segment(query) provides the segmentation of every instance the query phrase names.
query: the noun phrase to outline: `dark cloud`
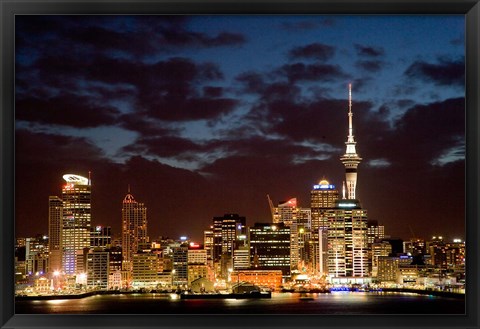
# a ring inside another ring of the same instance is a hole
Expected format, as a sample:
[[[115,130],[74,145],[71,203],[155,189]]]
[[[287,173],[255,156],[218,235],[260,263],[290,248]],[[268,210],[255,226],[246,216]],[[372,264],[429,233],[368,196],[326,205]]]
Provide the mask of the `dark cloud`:
[[[367,57],[379,57],[384,55],[385,53],[384,49],[381,47],[366,46],[358,44],[355,44],[354,46],[358,56]]]
[[[416,105],[408,109],[405,114],[396,120],[393,129],[382,134],[379,139],[373,139],[366,146],[370,158],[386,157],[391,162],[396,165],[403,164],[407,168],[421,166],[430,167],[432,162],[440,156],[447,150],[461,146],[459,140],[464,142],[465,124],[465,102],[464,98],[456,98],[425,105]],[[415,145],[415,147],[405,147],[405,145]]]
[[[465,42],[464,38],[460,37],[461,38],[457,38],[450,41],[450,45],[451,44],[455,46],[462,46],[466,43]]]
[[[243,88],[242,88],[241,92],[248,93],[261,93],[265,86],[265,80],[263,75],[259,73],[255,72],[246,72],[236,77],[236,81],[240,82]]]
[[[374,73],[379,71],[383,68],[385,64],[383,61],[377,60],[363,60],[361,61],[357,61],[355,64],[357,67],[365,71]]]
[[[128,130],[139,132],[143,135],[148,136],[171,135],[178,133],[178,129],[174,129],[170,127],[164,127],[161,122],[159,122],[150,118],[146,114],[144,115],[140,113],[130,113],[121,115],[118,119],[118,125]]]
[[[217,87],[207,86],[203,88],[203,92],[205,97],[209,97],[216,98],[221,97],[223,94],[223,88],[221,87]]]
[[[410,78],[419,80],[423,82],[428,82],[437,85],[447,86],[451,85],[464,86],[465,82],[465,63],[463,59],[454,60],[444,59],[439,59],[438,63],[429,63],[422,61],[416,61],[408,67],[404,74]]]
[[[332,58],[335,53],[335,48],[331,46],[319,43],[314,43],[305,46],[299,47],[293,48],[295,49],[290,50],[289,55],[292,59],[314,59],[322,61],[325,61]]]
[[[109,51],[117,51],[138,56],[145,56],[149,54],[153,54],[161,49],[158,46],[159,38],[154,35],[147,34],[142,31],[123,32],[99,26],[87,26],[83,28],[72,29],[64,33],[64,37],[69,39],[72,44],[79,45],[83,45],[83,47],[91,47],[93,53],[97,53]]]
[[[123,148],[123,152],[134,154],[144,154],[155,155],[161,157],[170,157],[175,158],[183,153],[197,152],[201,151],[205,148],[189,139],[173,136],[161,136],[157,137],[143,137],[137,140],[132,144]]]
[[[306,31],[315,29],[319,27],[333,27],[335,24],[335,20],[332,18],[323,18],[325,19],[315,20],[305,20],[294,22],[284,22],[280,25],[281,29],[294,32],[302,31]]]
[[[75,137],[43,133],[34,133],[23,129],[17,128],[15,132],[16,153],[16,163],[32,164],[32,168],[39,163],[47,164],[62,163],[71,163],[78,161],[80,166],[84,166],[84,163],[89,163],[103,158],[104,154],[102,150],[86,138]]]
[[[24,94],[29,93],[28,85],[49,86],[42,94],[44,98],[55,89],[62,90],[66,85],[76,89],[80,84],[91,89],[93,84],[110,85],[108,90],[95,89],[95,92],[101,96],[98,103],[109,102],[113,93],[117,98],[125,98],[134,104],[134,109],[141,114],[163,120],[172,121],[196,120],[201,119],[214,119],[221,115],[232,111],[237,103],[234,99],[220,97],[220,89],[207,86],[203,91],[197,89],[204,83],[223,79],[223,74],[214,63],[202,63],[198,64],[184,58],[174,58],[150,64],[124,59],[117,59],[100,56],[77,62],[73,59],[60,57],[45,57],[38,60],[29,68],[39,73],[33,76],[28,74],[17,78],[17,84],[24,87]],[[22,119],[34,119],[39,120],[37,116],[55,121],[64,121],[73,125],[72,121],[82,119],[49,116],[47,112],[71,107],[73,111],[81,104],[86,104],[85,116],[101,115],[93,111],[88,112],[95,104],[90,95],[81,95],[74,95],[60,99],[58,103],[53,106],[44,113],[30,113]],[[27,103],[24,99],[19,105],[31,108],[50,104],[44,99],[36,99],[38,106],[32,101]],[[107,111],[103,114],[104,124],[113,123],[109,118],[115,111],[109,107],[104,105],[97,106]],[[94,117],[90,125],[100,124],[100,117]],[[23,93],[19,93],[20,99]],[[78,104],[68,104],[73,102]]]
[[[290,81],[294,82],[299,81],[332,81],[349,78],[347,74],[343,72],[342,68],[338,65],[334,65],[312,64],[308,65],[303,63],[296,63],[292,64],[286,64],[280,68],[279,73],[287,77]]]
[[[77,56],[87,54],[96,54],[108,52],[116,52],[116,55],[131,55],[137,57],[143,57],[154,54],[168,52],[173,48],[184,47],[201,47],[205,48],[243,45],[246,41],[245,35],[224,31],[212,36],[202,33],[190,31],[187,27],[188,18],[160,15],[162,16],[142,16],[141,18],[133,16],[99,16],[93,17],[73,16],[42,17],[19,16],[16,21],[18,32],[16,43],[21,46],[31,46],[36,50],[51,54],[63,50],[68,51],[69,56]],[[32,38],[44,40],[41,44],[31,42]]]
[[[17,120],[21,120],[46,124],[54,124],[70,126],[78,128],[96,127],[104,125],[111,125],[116,122],[116,118],[119,113],[116,109],[106,105],[101,105],[88,97],[81,97],[77,95],[69,94],[60,94],[62,95],[46,99],[41,99],[29,97],[17,100],[15,104],[16,112],[15,110]]]

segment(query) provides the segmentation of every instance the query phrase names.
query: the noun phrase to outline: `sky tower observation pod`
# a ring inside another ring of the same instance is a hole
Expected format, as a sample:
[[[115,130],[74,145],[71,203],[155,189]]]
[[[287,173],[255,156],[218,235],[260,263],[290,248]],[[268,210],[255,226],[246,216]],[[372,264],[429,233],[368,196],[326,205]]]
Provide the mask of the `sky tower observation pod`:
[[[63,178],[67,183],[77,185],[90,185],[89,179],[82,176],[77,175],[73,174],[66,174],[62,176],[64,177]]]

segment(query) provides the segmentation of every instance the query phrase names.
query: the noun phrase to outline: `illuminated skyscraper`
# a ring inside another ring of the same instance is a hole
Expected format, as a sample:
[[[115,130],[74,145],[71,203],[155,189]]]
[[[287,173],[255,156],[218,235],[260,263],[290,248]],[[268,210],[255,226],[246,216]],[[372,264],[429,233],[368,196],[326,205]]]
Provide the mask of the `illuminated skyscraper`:
[[[122,212],[122,270],[126,271],[128,275],[131,274],[133,267],[133,255],[138,252],[141,246],[148,242],[147,229],[147,209],[143,203],[140,203],[135,200],[133,195],[132,195],[129,190],[123,201]],[[127,274],[127,281],[129,279]]]
[[[310,266],[313,270],[315,274],[323,274],[327,273],[327,237],[328,221],[327,212],[335,207],[335,203],[339,198],[339,193],[335,186],[329,183],[326,179],[322,179],[319,183],[313,186],[313,190],[311,190],[311,239],[309,244],[310,250]]]
[[[221,217],[213,217],[213,255],[214,263],[217,263],[216,268],[217,268],[216,272],[226,279],[228,274],[228,270],[233,268],[233,252],[240,244],[244,245],[244,241],[239,241],[239,237],[246,235],[246,218],[237,214],[226,214]]]
[[[49,199],[49,272],[53,273],[54,271],[58,271],[62,270],[62,252],[63,210],[63,204],[62,199],[57,196],[50,196]]]
[[[63,177],[66,182],[62,189],[63,214],[62,246],[63,251],[62,256],[62,263],[63,271],[67,274],[76,274],[77,270],[76,257],[76,252],[90,247],[91,206],[91,183],[90,179],[80,176],[66,173]]]
[[[369,270],[368,254],[367,235],[367,213],[365,209],[362,209],[358,200],[352,200],[344,199],[338,201],[335,209],[329,211],[328,216],[329,224],[327,233],[328,237],[328,271],[330,276],[334,278],[347,277],[367,277]]]
[[[290,228],[282,223],[275,224],[269,223],[255,223],[255,226],[249,228],[250,250],[251,263],[255,269],[272,270],[282,270],[282,275],[285,277],[290,277],[291,272],[290,255]]]
[[[291,236],[290,234],[291,241],[290,246],[291,256],[290,254],[291,268],[293,270],[297,270],[301,258],[301,248],[303,251],[305,239],[303,238],[304,230],[310,227],[310,212],[303,208],[297,207],[297,198],[292,198],[287,201],[282,201],[275,207],[271,206],[272,215],[274,224],[282,223],[286,226],[290,228]],[[302,235],[299,235],[299,229],[303,227]],[[271,203],[270,197],[269,202]]]

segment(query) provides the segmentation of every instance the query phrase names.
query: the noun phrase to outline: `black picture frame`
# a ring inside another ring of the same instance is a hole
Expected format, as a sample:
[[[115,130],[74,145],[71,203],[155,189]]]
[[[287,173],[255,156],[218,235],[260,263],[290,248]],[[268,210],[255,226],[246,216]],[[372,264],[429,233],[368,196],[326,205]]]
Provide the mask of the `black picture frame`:
[[[478,167],[480,154],[478,129],[480,125],[479,117],[480,37],[480,5],[477,0],[368,0],[364,1],[346,0],[282,0],[272,1],[266,0],[248,1],[207,0],[160,1],[156,0],[138,1],[131,0],[101,1],[29,1],[1,0],[0,14],[1,20],[1,70],[2,86],[1,91],[0,134],[0,209],[1,213],[0,230],[1,237],[0,270],[0,328],[95,328],[116,327],[139,328],[239,328],[355,328],[359,327],[400,328],[421,328],[430,327],[453,328],[479,328],[478,306],[479,300],[479,236],[478,192],[479,182]],[[311,315],[291,316],[267,315],[50,315],[35,315],[15,314],[13,277],[14,255],[14,200],[15,180],[14,151],[14,17],[19,14],[466,14],[466,20],[466,218],[467,278],[466,315],[382,315],[348,316],[342,315],[320,316]]]

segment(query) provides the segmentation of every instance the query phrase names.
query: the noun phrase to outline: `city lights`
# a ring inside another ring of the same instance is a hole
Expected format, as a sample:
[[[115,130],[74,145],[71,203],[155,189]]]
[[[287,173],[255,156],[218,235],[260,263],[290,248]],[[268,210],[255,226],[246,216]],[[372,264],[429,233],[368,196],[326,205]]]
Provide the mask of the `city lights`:
[[[310,204],[303,208],[295,197],[279,202],[276,207],[268,195],[272,221],[248,224],[246,217],[231,213],[214,217],[204,232],[203,241],[195,242],[185,234],[174,240],[163,237],[153,238],[148,234],[147,205],[135,200],[129,188],[122,202],[120,237],[114,237],[110,226],[91,225],[92,193],[91,179],[68,173],[63,176],[67,184],[62,186],[61,196],[49,196],[49,234],[25,239],[25,262],[16,270],[19,286],[27,286],[19,291],[19,295],[59,297],[66,295],[77,295],[121,292],[166,294],[170,300],[204,298],[271,298],[272,293],[358,293],[378,292],[384,289],[409,289],[414,291],[465,294],[465,246],[461,239],[455,238],[452,243],[437,235],[428,241],[415,237],[407,241],[387,236],[385,226],[369,218],[356,194],[358,166],[362,160],[356,152],[357,143],[353,136],[353,118],[351,88],[349,84],[348,131],[345,153],[339,158],[345,169],[342,194],[324,178],[310,190]],[[312,300],[310,296],[301,296],[300,301]]]

